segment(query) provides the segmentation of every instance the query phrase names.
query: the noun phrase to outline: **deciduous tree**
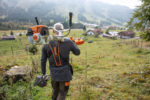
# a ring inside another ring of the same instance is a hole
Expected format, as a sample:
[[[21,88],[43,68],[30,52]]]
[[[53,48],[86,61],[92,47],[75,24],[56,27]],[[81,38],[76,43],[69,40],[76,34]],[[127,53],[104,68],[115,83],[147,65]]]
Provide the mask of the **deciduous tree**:
[[[131,28],[132,28],[142,31],[141,34],[141,35],[145,40],[150,41],[150,0],[141,0],[142,2],[143,3],[139,6],[137,8],[133,14],[133,15],[129,22],[128,23],[128,27]]]

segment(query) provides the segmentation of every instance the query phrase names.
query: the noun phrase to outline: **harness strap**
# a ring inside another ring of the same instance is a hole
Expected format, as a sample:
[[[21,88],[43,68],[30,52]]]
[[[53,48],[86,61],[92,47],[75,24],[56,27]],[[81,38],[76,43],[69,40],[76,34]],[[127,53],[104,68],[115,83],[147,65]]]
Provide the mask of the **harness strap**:
[[[50,43],[49,46],[51,49],[53,56],[56,66],[61,66],[62,65],[61,62],[59,50],[60,45],[60,41],[58,41],[58,54],[56,48],[55,46],[54,48],[54,52]],[[58,55],[59,59],[59,64],[57,63],[55,55],[57,56]]]

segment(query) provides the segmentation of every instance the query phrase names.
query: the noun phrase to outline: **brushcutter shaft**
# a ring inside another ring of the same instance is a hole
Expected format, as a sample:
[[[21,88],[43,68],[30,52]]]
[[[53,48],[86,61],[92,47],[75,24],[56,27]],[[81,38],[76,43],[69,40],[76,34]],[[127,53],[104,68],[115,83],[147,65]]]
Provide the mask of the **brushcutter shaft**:
[[[35,19],[38,26],[39,24],[39,22],[37,17],[35,17]]]
[[[72,24],[72,14],[73,16],[72,12],[69,12],[69,25],[71,28]]]

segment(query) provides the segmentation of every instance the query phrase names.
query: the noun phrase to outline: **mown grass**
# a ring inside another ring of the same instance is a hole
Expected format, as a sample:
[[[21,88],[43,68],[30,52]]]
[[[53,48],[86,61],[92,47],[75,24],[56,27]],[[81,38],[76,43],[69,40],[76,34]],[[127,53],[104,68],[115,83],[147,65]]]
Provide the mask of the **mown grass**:
[[[118,40],[112,40],[100,37],[98,38],[87,36],[84,44],[79,46],[81,52],[80,56],[74,56],[71,52],[70,58],[74,67],[74,74],[73,79],[71,82],[70,89],[66,100],[139,100],[150,100],[150,74],[145,72],[150,69],[150,61],[149,63],[150,53],[146,50],[137,48],[131,45],[127,45],[123,44]],[[47,86],[43,88],[37,87],[33,87],[33,83],[37,75],[41,74],[40,71],[41,46],[38,46],[39,51],[37,55],[27,54],[24,48],[27,45],[29,45],[25,36],[21,37],[22,45],[20,45],[20,40],[18,39],[14,41],[0,41],[0,53],[1,51],[0,66],[3,67],[7,67],[8,64],[13,65],[17,64],[18,65],[25,65],[33,67],[33,59],[36,63],[35,65],[38,69],[31,81],[27,82],[20,81],[15,84],[11,86],[5,84],[0,90],[6,90],[6,96],[7,100],[20,100],[21,96],[25,98],[21,100],[51,100],[51,88],[50,79]],[[71,33],[72,36],[77,37],[84,37],[81,35],[82,31],[80,30],[73,30]],[[10,51],[3,56],[3,50],[11,47],[12,45],[14,49],[14,55],[12,55]],[[49,75],[49,68],[47,63],[47,72]],[[93,41],[93,43],[88,43],[89,39]],[[19,49],[21,53],[16,53]]]

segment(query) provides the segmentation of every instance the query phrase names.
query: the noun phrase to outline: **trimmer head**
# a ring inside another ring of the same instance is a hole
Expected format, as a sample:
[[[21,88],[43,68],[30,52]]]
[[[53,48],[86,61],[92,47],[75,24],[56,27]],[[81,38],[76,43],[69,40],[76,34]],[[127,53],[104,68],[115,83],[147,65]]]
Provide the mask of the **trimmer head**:
[[[34,86],[36,86],[36,85],[40,87],[44,87],[48,84],[47,83],[49,76],[47,75],[43,75],[41,76],[37,76],[35,82],[34,81]]]

